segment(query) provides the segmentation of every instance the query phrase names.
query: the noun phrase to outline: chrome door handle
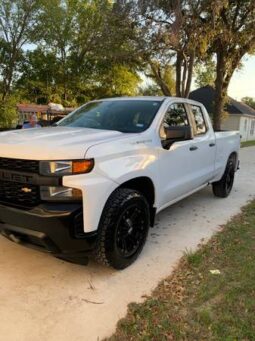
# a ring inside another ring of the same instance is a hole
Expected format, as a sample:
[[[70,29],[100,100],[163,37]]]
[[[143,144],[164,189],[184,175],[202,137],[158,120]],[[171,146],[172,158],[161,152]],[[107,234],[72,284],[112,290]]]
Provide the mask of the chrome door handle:
[[[196,146],[192,146],[188,149],[191,151],[194,151],[198,149],[198,147]]]

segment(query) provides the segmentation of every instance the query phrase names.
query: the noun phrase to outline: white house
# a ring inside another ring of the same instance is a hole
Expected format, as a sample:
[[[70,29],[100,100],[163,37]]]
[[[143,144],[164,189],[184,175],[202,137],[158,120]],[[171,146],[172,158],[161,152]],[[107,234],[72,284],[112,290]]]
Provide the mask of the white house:
[[[249,106],[241,102],[239,102],[228,96],[228,102],[225,109],[228,114],[228,116],[222,123],[221,129],[226,130],[239,130],[242,137],[242,141],[255,140],[255,110]],[[210,115],[213,113],[214,100],[215,96],[215,91],[213,87],[209,86],[205,86],[191,92],[190,94],[190,98],[197,101],[203,103],[207,110]]]

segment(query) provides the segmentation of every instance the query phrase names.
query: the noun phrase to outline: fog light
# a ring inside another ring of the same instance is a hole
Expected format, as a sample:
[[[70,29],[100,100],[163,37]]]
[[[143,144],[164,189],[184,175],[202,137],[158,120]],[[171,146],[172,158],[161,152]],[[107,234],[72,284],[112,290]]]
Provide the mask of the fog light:
[[[60,186],[55,187],[51,186],[41,186],[40,191],[41,199],[45,201],[80,201],[82,198],[82,191],[78,189]]]

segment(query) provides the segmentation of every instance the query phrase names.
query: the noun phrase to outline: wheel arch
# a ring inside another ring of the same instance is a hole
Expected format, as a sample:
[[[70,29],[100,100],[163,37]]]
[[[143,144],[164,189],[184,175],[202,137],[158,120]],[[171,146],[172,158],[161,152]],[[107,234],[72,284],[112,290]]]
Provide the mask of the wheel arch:
[[[154,207],[155,203],[155,196],[156,196],[154,183],[153,182],[149,177],[145,176],[141,176],[129,180],[123,183],[118,187],[121,188],[128,188],[136,190],[142,193],[147,200],[149,204],[150,210],[150,224],[152,228],[154,225],[156,212],[156,208]]]
[[[235,170],[237,170],[238,164],[238,153],[235,151],[233,151],[229,156],[227,162],[228,164],[229,159],[233,157],[234,158],[235,166]]]
[[[110,197],[114,191],[120,188],[126,188],[136,190],[143,194],[144,198],[145,197],[149,204],[150,212],[150,224],[152,228],[153,226],[155,221],[156,209],[155,204],[156,198],[155,187],[153,182],[150,177],[144,176],[140,176],[128,180],[122,183],[113,191],[109,197],[106,202],[107,202]]]

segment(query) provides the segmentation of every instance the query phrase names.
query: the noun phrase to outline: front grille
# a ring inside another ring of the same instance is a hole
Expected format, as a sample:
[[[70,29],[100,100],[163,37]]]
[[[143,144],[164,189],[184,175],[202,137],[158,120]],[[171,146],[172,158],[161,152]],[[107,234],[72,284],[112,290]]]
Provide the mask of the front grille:
[[[0,158],[0,169],[7,169],[13,171],[29,172],[34,173],[39,173],[39,161],[31,160],[14,159],[8,158]]]
[[[40,203],[40,198],[39,187],[34,185],[29,185],[13,182],[0,180],[0,201],[2,202],[22,205],[23,206],[34,206]]]

